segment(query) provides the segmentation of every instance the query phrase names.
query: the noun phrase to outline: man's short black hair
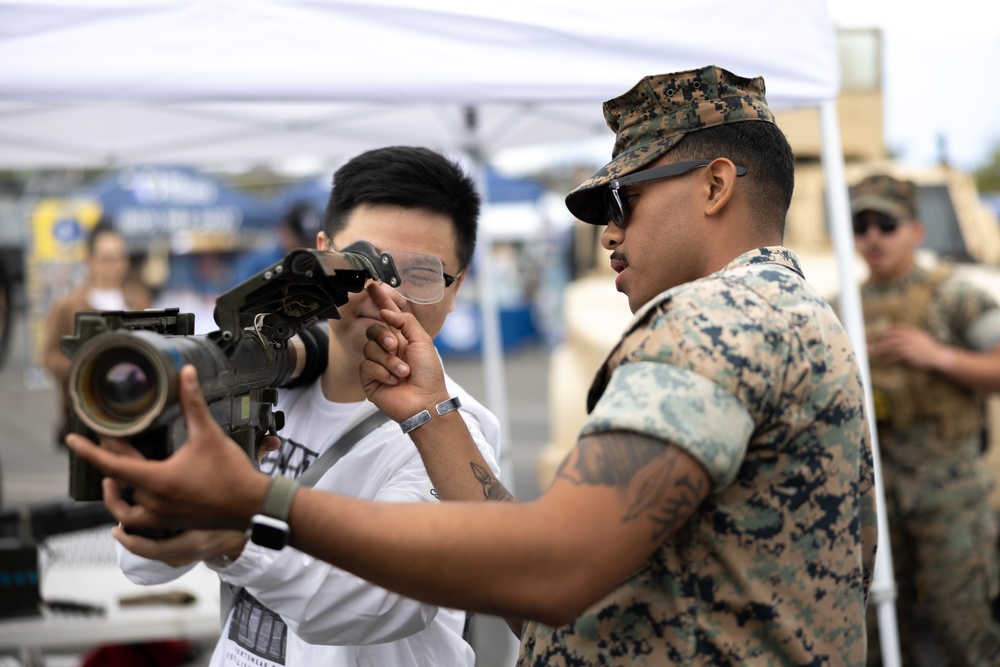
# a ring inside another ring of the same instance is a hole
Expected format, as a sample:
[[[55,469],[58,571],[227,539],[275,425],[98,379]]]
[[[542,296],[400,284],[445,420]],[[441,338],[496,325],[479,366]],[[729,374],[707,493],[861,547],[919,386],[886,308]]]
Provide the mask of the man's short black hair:
[[[667,154],[672,162],[693,159],[710,159],[725,157],[748,170],[738,181],[747,185],[748,203],[755,223],[762,232],[780,231],[783,235],[787,212],[793,192],[795,164],[792,150],[783,132],[774,123],[749,121],[720,125],[689,133]]]
[[[334,173],[332,191],[327,207],[323,225],[327,237],[331,239],[345,226],[352,211],[360,205],[393,205],[411,209],[419,209],[446,215],[452,220],[457,242],[456,251],[462,270],[471,263],[475,247],[481,200],[473,181],[458,164],[436,152],[422,147],[392,146],[368,151],[351,159]]]

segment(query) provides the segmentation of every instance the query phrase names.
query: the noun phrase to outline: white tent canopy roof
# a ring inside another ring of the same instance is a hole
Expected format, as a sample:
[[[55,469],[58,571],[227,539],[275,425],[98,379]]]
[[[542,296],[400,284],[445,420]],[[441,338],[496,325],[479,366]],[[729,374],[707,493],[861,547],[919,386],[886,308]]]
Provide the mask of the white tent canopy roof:
[[[764,75],[769,102],[777,108],[813,105],[836,98],[839,84],[835,34],[822,0],[772,0],[704,5],[686,0],[636,0],[619,6],[575,0],[509,0],[483,3],[446,0],[383,0],[321,3],[304,0],[0,0],[0,167],[104,166],[140,162],[214,164],[238,161],[270,161],[309,156],[331,158],[390,143],[421,144],[448,151],[474,148],[486,156],[504,147],[598,135],[611,136],[601,117],[600,103],[625,91],[643,76],[716,64],[745,76]],[[474,131],[468,123],[469,108],[476,109]]]

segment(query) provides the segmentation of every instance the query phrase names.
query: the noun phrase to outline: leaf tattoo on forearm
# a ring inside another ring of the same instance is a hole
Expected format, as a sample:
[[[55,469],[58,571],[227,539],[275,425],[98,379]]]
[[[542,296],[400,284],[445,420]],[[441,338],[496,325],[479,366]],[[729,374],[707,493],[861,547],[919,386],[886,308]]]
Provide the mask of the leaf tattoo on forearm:
[[[500,481],[495,478],[490,471],[474,462],[470,462],[470,464],[473,474],[483,487],[484,497],[484,501],[490,501],[513,502],[514,498],[507,490]]]
[[[615,487],[628,499],[628,505],[621,522],[628,522],[644,516],[654,524],[652,539],[658,542],[688,520],[707,493],[707,486],[701,478],[696,480],[677,469],[681,454],[677,448],[649,436],[622,432],[609,432],[582,438],[560,468],[558,476],[578,485],[599,485]]]

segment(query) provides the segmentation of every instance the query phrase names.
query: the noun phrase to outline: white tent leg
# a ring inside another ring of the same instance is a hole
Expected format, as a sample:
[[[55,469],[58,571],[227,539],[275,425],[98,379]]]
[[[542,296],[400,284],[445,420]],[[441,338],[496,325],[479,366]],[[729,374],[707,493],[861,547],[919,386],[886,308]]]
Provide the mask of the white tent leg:
[[[501,482],[516,497],[513,458],[510,450],[511,440],[506,394],[506,379],[499,308],[494,287],[493,239],[489,230],[480,224],[478,231],[477,248],[473,262],[476,268],[481,322],[483,371],[485,380],[485,404],[499,420],[501,437],[499,462]],[[488,665],[513,665],[518,657],[519,642],[498,617],[473,622],[472,644],[475,651],[480,654],[487,648],[494,653],[488,657]],[[476,110],[470,107],[466,114],[467,145],[465,153],[470,158],[472,174],[485,207],[489,199],[485,162],[476,143]]]
[[[493,240],[488,230],[480,226],[478,246],[474,262],[477,268],[477,282],[481,316],[482,349],[485,384],[485,403],[498,419],[501,427],[502,449],[499,463],[501,467],[502,483],[514,494],[514,473],[509,448],[511,439],[506,397],[506,381],[502,340],[502,330],[494,285]]]
[[[821,154],[826,183],[828,213],[833,243],[836,252],[840,279],[840,310],[842,319],[859,363],[865,389],[866,409],[868,413],[873,454],[877,507],[878,548],[869,603],[877,605],[878,630],[884,667],[898,667],[901,663],[895,608],[896,588],[892,566],[892,558],[884,496],[878,438],[873,416],[874,410],[868,358],[859,287],[857,283],[853,239],[850,222],[848,194],[836,102],[827,100],[820,105],[822,148]]]
[[[473,260],[477,275],[477,291],[479,299],[482,341],[481,350],[485,383],[485,404],[499,420],[501,432],[500,457],[501,479],[504,485],[511,493],[515,493],[513,465],[509,448],[510,436],[506,394],[506,382],[499,307],[494,288],[493,238],[486,227],[480,223],[478,230],[477,247]],[[488,206],[490,196],[486,174],[486,161],[478,136],[478,115],[476,107],[470,106],[465,108],[464,143],[464,152],[469,161],[469,168],[482,200],[482,207]]]

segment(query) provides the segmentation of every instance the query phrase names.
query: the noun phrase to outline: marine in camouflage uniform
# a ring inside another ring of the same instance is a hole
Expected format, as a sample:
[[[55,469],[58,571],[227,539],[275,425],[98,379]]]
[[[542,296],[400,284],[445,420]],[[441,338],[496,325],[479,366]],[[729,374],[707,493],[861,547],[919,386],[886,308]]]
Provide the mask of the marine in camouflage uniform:
[[[926,618],[951,665],[1000,665],[1000,626],[992,619],[991,602],[998,592],[995,519],[987,501],[994,484],[982,462],[984,416],[981,387],[935,366],[935,360],[966,350],[968,362],[981,364],[1000,354],[1000,309],[990,295],[953,275],[946,265],[929,270],[914,263],[913,249],[923,237],[916,209],[917,190],[915,184],[878,173],[863,180],[851,192],[858,249],[872,264],[872,277],[861,289],[867,337],[872,348],[870,363],[888,518],[899,597],[897,607],[901,647],[907,663],[914,664],[913,647],[919,645],[920,613]],[[897,352],[904,334],[927,346],[905,357]],[[877,642],[871,652],[871,664],[878,664]]]
[[[557,628],[530,622],[522,637],[521,665],[805,665],[862,665],[866,658],[865,607],[873,570],[876,537],[873,469],[861,380],[851,344],[833,310],[805,281],[794,253],[776,245],[743,253],[718,272],[671,288],[645,304],[596,376],[588,401],[589,416],[580,437],[625,431],[644,434],[679,448],[699,462],[709,474],[713,488],[689,519],[668,536],[644,564],[572,623]],[[586,222],[605,224],[603,191],[614,180],[648,166],[696,130],[730,123],[774,121],[766,105],[762,80],[740,78],[720,68],[645,78],[633,90],[605,104],[606,121],[618,133],[612,163],[567,197],[568,208]]]
[[[691,519],[661,545],[641,568],[571,625],[555,628],[529,625],[524,641],[526,665],[658,664],[709,665],[861,665],[865,659],[864,609],[873,566],[875,537],[872,463],[863,412],[863,390],[850,343],[834,312],[804,280],[795,256],[777,246],[748,252],[714,275],[669,290],[641,310],[600,371],[591,390],[583,434],[626,429],[646,433],[684,449],[702,463],[713,478],[713,490]]]

